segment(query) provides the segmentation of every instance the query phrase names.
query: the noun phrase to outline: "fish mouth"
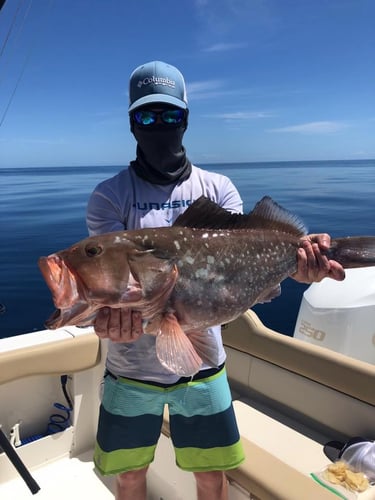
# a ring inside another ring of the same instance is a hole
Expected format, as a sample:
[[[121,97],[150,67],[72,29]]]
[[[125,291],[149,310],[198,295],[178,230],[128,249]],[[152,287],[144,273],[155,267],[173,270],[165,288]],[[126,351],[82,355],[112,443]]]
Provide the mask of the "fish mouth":
[[[83,291],[76,277],[66,264],[63,259],[56,254],[53,254],[47,257],[41,257],[38,262],[39,267],[49,289],[50,289],[55,307],[57,308],[45,323],[45,326],[50,329],[58,328],[67,325],[74,325],[81,324],[80,320],[87,317],[88,304],[84,297]]]
[[[78,287],[76,278],[64,261],[57,254],[53,254],[47,257],[41,257],[38,262],[41,272],[52,294],[54,305],[58,308],[66,308],[72,306],[79,297]]]

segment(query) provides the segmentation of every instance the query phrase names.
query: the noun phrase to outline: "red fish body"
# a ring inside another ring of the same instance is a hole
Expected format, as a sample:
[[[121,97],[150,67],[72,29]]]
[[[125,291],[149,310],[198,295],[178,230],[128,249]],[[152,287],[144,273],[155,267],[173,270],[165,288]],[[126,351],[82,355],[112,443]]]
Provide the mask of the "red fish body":
[[[307,233],[303,223],[267,197],[260,201],[249,215],[230,214],[205,198],[200,198],[170,227],[154,228],[116,232],[87,238],[67,249],[39,259],[39,265],[58,309],[45,324],[49,328],[57,328],[66,325],[82,325],[91,324],[98,309],[105,306],[122,307],[140,311],[146,323],[145,332],[156,335],[156,349],[160,361],[171,370],[181,375],[190,375],[199,370],[202,360],[210,362],[210,345],[204,334],[208,327],[233,320],[256,303],[270,300],[280,293],[280,282],[297,270],[297,252],[301,236]],[[336,259],[346,267],[375,265],[375,237],[360,237],[333,240],[330,258]]]

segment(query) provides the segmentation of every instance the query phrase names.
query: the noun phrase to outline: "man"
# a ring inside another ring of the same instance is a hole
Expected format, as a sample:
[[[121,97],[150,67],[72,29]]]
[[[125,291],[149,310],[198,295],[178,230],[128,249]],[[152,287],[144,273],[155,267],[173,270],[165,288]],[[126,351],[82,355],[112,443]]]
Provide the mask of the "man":
[[[198,500],[224,500],[228,497],[225,470],[237,467],[244,459],[224,366],[225,355],[219,326],[208,330],[217,343],[217,353],[214,367],[204,364],[192,380],[179,377],[163,367],[157,358],[155,350],[155,337],[142,333],[142,319],[136,311],[103,308],[97,316],[95,330],[99,337],[109,339],[104,388],[99,420],[95,456],[96,466],[102,474],[117,474],[116,500],[146,500],[146,471],[153,458],[162,423],[164,403],[169,405],[171,435],[178,466],[195,474]],[[129,107],[130,127],[137,142],[136,160],[131,162],[129,168],[96,186],[88,204],[87,221],[91,235],[120,230],[171,225],[192,201],[203,194],[229,211],[242,212],[242,203],[238,191],[227,177],[202,170],[191,164],[181,143],[188,124],[188,111],[184,77],[175,67],[159,61],[153,61],[137,68],[130,77],[129,90],[130,103]],[[329,235],[316,235],[305,238],[304,246],[299,252],[299,264],[295,279],[306,282],[318,281],[327,276],[343,280],[344,274],[341,265],[322,256],[319,249],[329,246]]]

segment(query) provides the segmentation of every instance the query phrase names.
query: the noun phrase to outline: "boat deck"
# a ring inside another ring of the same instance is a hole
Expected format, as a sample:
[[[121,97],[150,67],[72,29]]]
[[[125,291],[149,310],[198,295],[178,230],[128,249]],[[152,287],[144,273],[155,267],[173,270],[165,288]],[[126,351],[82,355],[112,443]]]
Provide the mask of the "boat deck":
[[[92,500],[114,500],[115,477],[101,477],[95,470],[92,459],[93,451],[90,450],[76,457],[72,458],[66,456],[39,467],[32,468],[30,472],[40,487],[39,492],[34,496],[38,500],[59,500],[88,498]],[[148,500],[190,500],[195,498],[195,484],[192,474],[179,470],[174,463],[170,448],[170,440],[163,435],[159,442],[155,460],[148,473]],[[18,476],[13,479],[1,485],[0,500],[29,500],[32,496],[27,486],[21,478]],[[243,500],[244,496],[237,496],[235,488],[231,486],[231,500]]]
[[[35,496],[38,500],[65,500],[68,498],[75,499],[88,497],[92,500],[113,500],[113,478],[103,481],[94,471],[94,466],[91,460],[92,456],[92,452],[87,452],[75,458],[70,458],[67,456],[43,466],[32,470],[32,475],[41,488]],[[18,477],[2,485],[1,490],[1,496],[2,500],[24,500],[31,498],[31,494],[25,483]]]

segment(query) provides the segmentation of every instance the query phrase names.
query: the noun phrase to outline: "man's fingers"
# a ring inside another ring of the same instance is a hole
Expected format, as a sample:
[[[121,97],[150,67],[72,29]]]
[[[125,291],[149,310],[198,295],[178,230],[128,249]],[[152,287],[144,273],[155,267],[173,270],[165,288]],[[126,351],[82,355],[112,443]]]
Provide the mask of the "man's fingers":
[[[121,340],[121,310],[119,309],[111,309],[110,312],[108,322],[108,331],[109,337],[112,341],[116,342]]]
[[[345,278],[345,271],[343,267],[338,262],[331,260],[330,263],[330,270],[329,277],[335,280],[339,281],[343,281]]]
[[[98,310],[95,320],[94,325],[95,332],[98,336],[102,338],[106,338],[109,336],[108,333],[108,322],[110,314],[110,309],[105,307]]]
[[[309,242],[305,241],[303,247],[306,253],[307,259],[307,264],[309,279],[312,275],[316,274],[317,266],[318,264],[316,256],[317,254],[317,250],[319,253],[319,248],[317,244],[316,243],[312,244]]]
[[[96,334],[101,338],[108,338],[114,342],[132,342],[138,339],[143,334],[142,323],[142,317],[141,313],[125,308],[112,308],[104,307],[99,310],[96,317],[94,326]]]
[[[316,264],[314,269],[312,269],[312,275],[315,281],[321,281],[325,277],[329,275],[330,271],[330,262],[325,255],[321,254],[319,246],[316,242],[312,245]]]
[[[319,282],[326,277],[341,281],[345,278],[345,272],[341,265],[337,262],[328,259],[324,252],[324,247],[330,245],[330,238],[328,234],[321,234],[317,235],[312,235],[301,240],[301,246],[298,251],[298,264],[297,271],[293,276],[293,278],[300,282],[306,283]]]
[[[130,310],[128,309],[119,309],[119,318],[120,322],[119,331],[119,338],[124,342],[130,341],[129,340],[131,336],[132,324],[132,315]]]
[[[129,341],[131,334],[130,335],[131,327],[131,311],[128,309],[123,309],[104,307],[99,310],[96,317],[94,326],[96,334],[101,338],[109,338],[115,342],[124,342]]]
[[[329,234],[325,233],[320,233],[322,234],[311,234],[303,238],[306,240],[312,243],[317,243],[319,246],[321,250],[328,250],[330,246],[331,242],[331,238]]]
[[[132,328],[132,336],[135,340],[140,337],[139,336],[143,334],[142,321],[142,314],[136,311],[133,311],[131,316]]]

